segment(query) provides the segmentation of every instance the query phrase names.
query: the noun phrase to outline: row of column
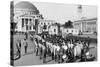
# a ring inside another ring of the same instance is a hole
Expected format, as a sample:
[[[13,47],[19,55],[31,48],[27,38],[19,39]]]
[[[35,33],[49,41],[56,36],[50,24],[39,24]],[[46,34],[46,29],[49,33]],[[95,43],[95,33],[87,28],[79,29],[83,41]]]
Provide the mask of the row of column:
[[[95,21],[94,24],[88,24],[92,22],[82,22],[81,25],[81,32],[86,32],[86,31],[90,32],[94,32],[96,30],[92,30],[97,27],[96,26]]]
[[[35,25],[35,20],[34,19],[26,18],[22,18],[22,30],[23,28],[27,31],[28,30],[33,30]]]

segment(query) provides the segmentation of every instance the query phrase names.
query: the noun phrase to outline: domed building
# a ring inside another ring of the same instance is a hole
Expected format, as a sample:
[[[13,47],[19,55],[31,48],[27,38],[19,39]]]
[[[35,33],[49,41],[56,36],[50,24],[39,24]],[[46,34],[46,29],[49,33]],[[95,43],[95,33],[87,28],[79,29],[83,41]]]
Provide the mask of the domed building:
[[[22,1],[14,5],[14,22],[17,23],[15,30],[19,32],[24,32],[31,31],[35,31],[36,29],[36,25],[38,24],[38,20],[42,18],[42,15],[39,14],[39,10],[31,3],[26,1]]]

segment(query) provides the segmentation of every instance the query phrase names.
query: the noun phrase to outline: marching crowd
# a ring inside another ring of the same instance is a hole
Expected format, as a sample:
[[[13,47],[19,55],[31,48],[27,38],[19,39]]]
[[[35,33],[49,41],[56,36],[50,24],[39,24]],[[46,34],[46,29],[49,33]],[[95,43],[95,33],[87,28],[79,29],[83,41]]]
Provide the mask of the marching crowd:
[[[89,54],[89,42],[78,40],[67,38],[63,38],[60,36],[45,35],[34,35],[35,39],[34,38],[35,48],[36,56],[40,56],[40,59],[43,59],[43,63],[46,63],[46,59],[48,56],[52,58],[53,61],[54,59],[54,61],[59,63],[68,62],[75,62],[75,60],[80,59],[86,61],[87,58],[90,57]]]

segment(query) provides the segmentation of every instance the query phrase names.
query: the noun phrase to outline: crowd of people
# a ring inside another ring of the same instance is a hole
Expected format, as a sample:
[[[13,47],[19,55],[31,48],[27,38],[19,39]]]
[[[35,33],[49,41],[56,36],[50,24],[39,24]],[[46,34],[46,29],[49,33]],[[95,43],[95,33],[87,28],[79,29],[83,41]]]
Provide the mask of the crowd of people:
[[[60,63],[67,62],[65,63],[72,62],[77,62],[77,60],[80,61],[87,61],[87,59],[95,60],[94,59],[96,58],[89,54],[91,53],[89,53],[90,47],[89,49],[90,44],[89,40],[84,40],[76,38],[77,39],[70,37],[72,38],[68,37],[64,38],[61,36],[54,35],[44,34],[39,34],[35,35],[32,36],[34,37],[30,37],[31,39],[29,40],[34,41],[33,44],[34,45],[36,46],[32,49],[36,49],[33,51],[37,54],[35,55],[40,57],[40,60],[43,60],[43,63],[47,63],[49,61],[47,61],[48,59],[47,58],[49,57],[56,62]],[[16,46],[18,50],[17,49],[17,54],[16,54],[20,59],[21,55],[22,54],[27,54],[28,43],[25,38],[23,41],[18,40],[18,44],[17,42]],[[23,44],[24,48],[24,51],[21,50]],[[25,53],[21,53],[21,52],[25,52]]]
[[[70,37],[63,38],[62,36],[58,36],[54,35],[55,36],[49,35],[34,35],[35,39],[34,38],[35,48],[36,56],[39,56],[41,60],[42,59],[43,59],[43,63],[46,63],[46,60],[48,56],[52,58],[51,59],[55,61],[56,62],[60,63],[67,62],[74,62],[78,59],[80,59],[80,61],[86,61],[88,57],[89,58],[90,58],[89,49],[89,42],[88,41],[84,41],[72,39],[68,38]]]

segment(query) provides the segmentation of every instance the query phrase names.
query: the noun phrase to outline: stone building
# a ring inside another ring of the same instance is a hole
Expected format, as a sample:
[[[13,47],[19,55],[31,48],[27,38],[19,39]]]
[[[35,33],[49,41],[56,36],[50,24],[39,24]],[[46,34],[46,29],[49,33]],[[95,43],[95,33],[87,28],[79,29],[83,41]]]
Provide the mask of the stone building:
[[[62,37],[66,37],[68,35],[79,35],[79,29],[71,28],[66,28],[62,26],[60,28]]]
[[[42,16],[43,15],[39,14],[39,10],[31,3],[26,1],[22,1],[14,5],[14,22],[17,23],[16,28],[15,30],[19,32],[25,32],[34,31],[38,28],[36,28],[38,24],[38,20],[42,18]]]
[[[38,34],[43,32],[47,32],[47,34],[49,30],[49,26],[55,23],[57,23],[53,20],[49,20],[41,19],[39,20],[38,29]]]
[[[90,19],[86,19],[82,20],[74,21],[73,25],[74,27],[75,28],[80,30],[80,32],[85,33],[92,33],[97,32],[97,18],[92,18]]]
[[[49,26],[49,34],[52,35],[59,35],[60,33],[60,25],[56,23]]]

